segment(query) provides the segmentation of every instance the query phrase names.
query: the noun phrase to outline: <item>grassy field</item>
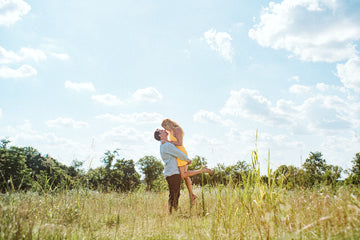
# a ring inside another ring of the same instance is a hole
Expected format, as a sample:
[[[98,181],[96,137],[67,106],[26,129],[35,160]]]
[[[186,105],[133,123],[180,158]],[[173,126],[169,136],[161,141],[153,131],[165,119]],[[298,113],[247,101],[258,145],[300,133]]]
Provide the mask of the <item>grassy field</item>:
[[[56,193],[9,193],[1,195],[0,208],[0,239],[360,239],[360,193],[358,188],[349,188],[306,190],[301,189],[290,191],[280,188],[269,187],[263,184],[256,184],[251,186],[206,188],[195,188],[195,193],[200,197],[194,207],[190,210],[186,188],[182,193],[179,211],[170,216],[167,211],[168,192],[158,193],[142,191],[130,193],[101,193],[87,190],[71,191],[63,191]]]

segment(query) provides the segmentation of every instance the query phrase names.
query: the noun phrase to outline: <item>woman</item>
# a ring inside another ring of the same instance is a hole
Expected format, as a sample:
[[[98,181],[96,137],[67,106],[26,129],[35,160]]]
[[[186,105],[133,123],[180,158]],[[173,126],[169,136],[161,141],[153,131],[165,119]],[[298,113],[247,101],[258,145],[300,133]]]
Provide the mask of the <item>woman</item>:
[[[161,124],[162,127],[169,132],[169,142],[173,143],[178,149],[187,155],[188,155],[187,151],[183,145],[183,140],[184,132],[180,126],[174,121],[170,119],[164,119]],[[187,170],[187,166],[188,162],[181,160],[177,158],[177,161],[180,172],[181,178],[183,178],[184,179],[189,192],[190,202],[193,206],[197,197],[193,192],[192,189],[192,183],[190,177],[201,173],[209,173],[211,176],[213,173],[210,168],[202,167],[204,168],[198,170],[190,171]]]

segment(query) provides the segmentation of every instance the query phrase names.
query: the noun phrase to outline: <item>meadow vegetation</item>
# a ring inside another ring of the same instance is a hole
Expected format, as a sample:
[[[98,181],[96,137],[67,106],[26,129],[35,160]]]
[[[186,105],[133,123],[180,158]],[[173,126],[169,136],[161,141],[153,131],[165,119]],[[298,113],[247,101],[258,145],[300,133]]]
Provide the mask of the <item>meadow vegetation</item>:
[[[182,189],[179,210],[170,216],[167,206],[168,194],[166,183],[162,177],[157,176],[162,167],[156,158],[147,156],[136,162],[145,176],[145,183],[140,183],[140,177],[135,169],[135,162],[117,158],[116,152],[107,152],[103,160],[104,166],[90,171],[86,173],[75,165],[71,167],[61,165],[48,156],[43,156],[31,148],[6,147],[4,139],[0,154],[1,189],[0,202],[0,239],[360,239],[360,189],[357,182],[360,155],[356,154],[348,178],[344,181],[339,181],[341,169],[327,164],[320,152],[311,153],[301,169],[284,165],[273,172],[268,164],[267,175],[260,175],[260,166],[256,148],[251,155],[250,163],[240,162],[232,166],[217,165],[214,176],[200,175],[193,179],[195,193],[200,197],[191,209],[186,188]],[[193,168],[206,164],[206,159],[196,156]],[[36,161],[41,164],[34,168]],[[14,169],[21,173],[16,176]]]
[[[180,200],[180,209],[176,213],[169,215],[167,209],[167,192],[152,192],[141,189],[135,192],[121,193],[111,192],[107,193],[87,190],[71,190],[52,193],[22,192],[9,192],[1,196],[0,207],[0,239],[360,239],[360,192],[358,188],[352,187],[342,187],[335,189],[324,187],[316,190],[298,189],[289,191],[283,188],[272,188],[263,184],[250,186],[225,186],[196,188],[194,192],[205,199],[199,199],[193,208],[189,207],[187,192],[183,191]]]

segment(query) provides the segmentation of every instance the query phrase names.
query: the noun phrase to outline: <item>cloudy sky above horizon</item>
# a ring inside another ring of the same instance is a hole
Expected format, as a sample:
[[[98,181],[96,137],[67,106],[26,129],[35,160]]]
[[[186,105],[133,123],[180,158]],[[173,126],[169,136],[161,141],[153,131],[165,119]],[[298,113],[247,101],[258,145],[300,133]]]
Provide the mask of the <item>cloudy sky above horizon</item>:
[[[34,146],[41,154],[48,154],[69,166],[74,159],[84,161],[86,168],[99,166],[105,151],[119,149],[120,157],[137,160],[145,155],[153,155],[159,158],[159,143],[153,139],[153,132],[165,117],[178,121],[185,131],[184,144],[191,158],[198,155],[206,158],[210,167],[220,164],[230,165],[240,161],[250,161],[256,143],[263,170],[269,157],[273,169],[283,164],[300,167],[311,152],[321,151],[327,163],[347,169],[352,166],[351,160],[360,149],[360,66],[359,42],[360,38],[360,2],[350,0],[216,1],[203,0],[174,2],[146,0],[134,1],[127,0],[99,2],[95,1],[56,1],[0,0],[0,138],[8,138],[13,146]]]

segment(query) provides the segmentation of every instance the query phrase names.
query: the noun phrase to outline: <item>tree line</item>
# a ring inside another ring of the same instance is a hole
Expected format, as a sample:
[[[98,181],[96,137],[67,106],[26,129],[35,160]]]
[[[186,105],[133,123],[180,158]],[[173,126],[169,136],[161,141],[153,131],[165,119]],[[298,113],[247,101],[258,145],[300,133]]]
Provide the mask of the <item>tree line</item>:
[[[101,160],[102,166],[86,171],[82,170],[83,162],[74,160],[70,166],[66,166],[48,155],[43,155],[31,147],[24,147],[8,146],[10,141],[3,138],[0,142],[0,192],[23,190],[28,191],[53,191],[67,189],[85,188],[102,191],[116,191],[121,192],[134,191],[140,188],[153,191],[161,191],[167,189],[167,185],[162,173],[164,167],[162,161],[153,156],[145,156],[137,161],[121,158],[118,150],[105,152]],[[360,184],[360,153],[356,153],[352,161],[353,167],[345,171],[341,167],[327,164],[321,152],[311,152],[301,167],[282,165],[274,171],[268,168],[268,173],[261,177],[263,183],[281,185],[288,189],[299,188],[310,188],[323,185],[335,186],[345,184]],[[206,185],[215,186],[233,184],[240,186],[249,181],[251,174],[259,170],[259,166],[252,159],[251,163],[240,161],[233,165],[227,166],[219,163],[213,170],[213,176],[203,174],[192,177],[193,184],[202,186]],[[192,164],[188,166],[189,170],[199,169],[207,164],[206,158],[197,156],[192,159]],[[342,173],[347,173],[348,177],[344,181],[339,180]],[[141,182],[141,175],[136,171],[137,166],[145,179]]]

